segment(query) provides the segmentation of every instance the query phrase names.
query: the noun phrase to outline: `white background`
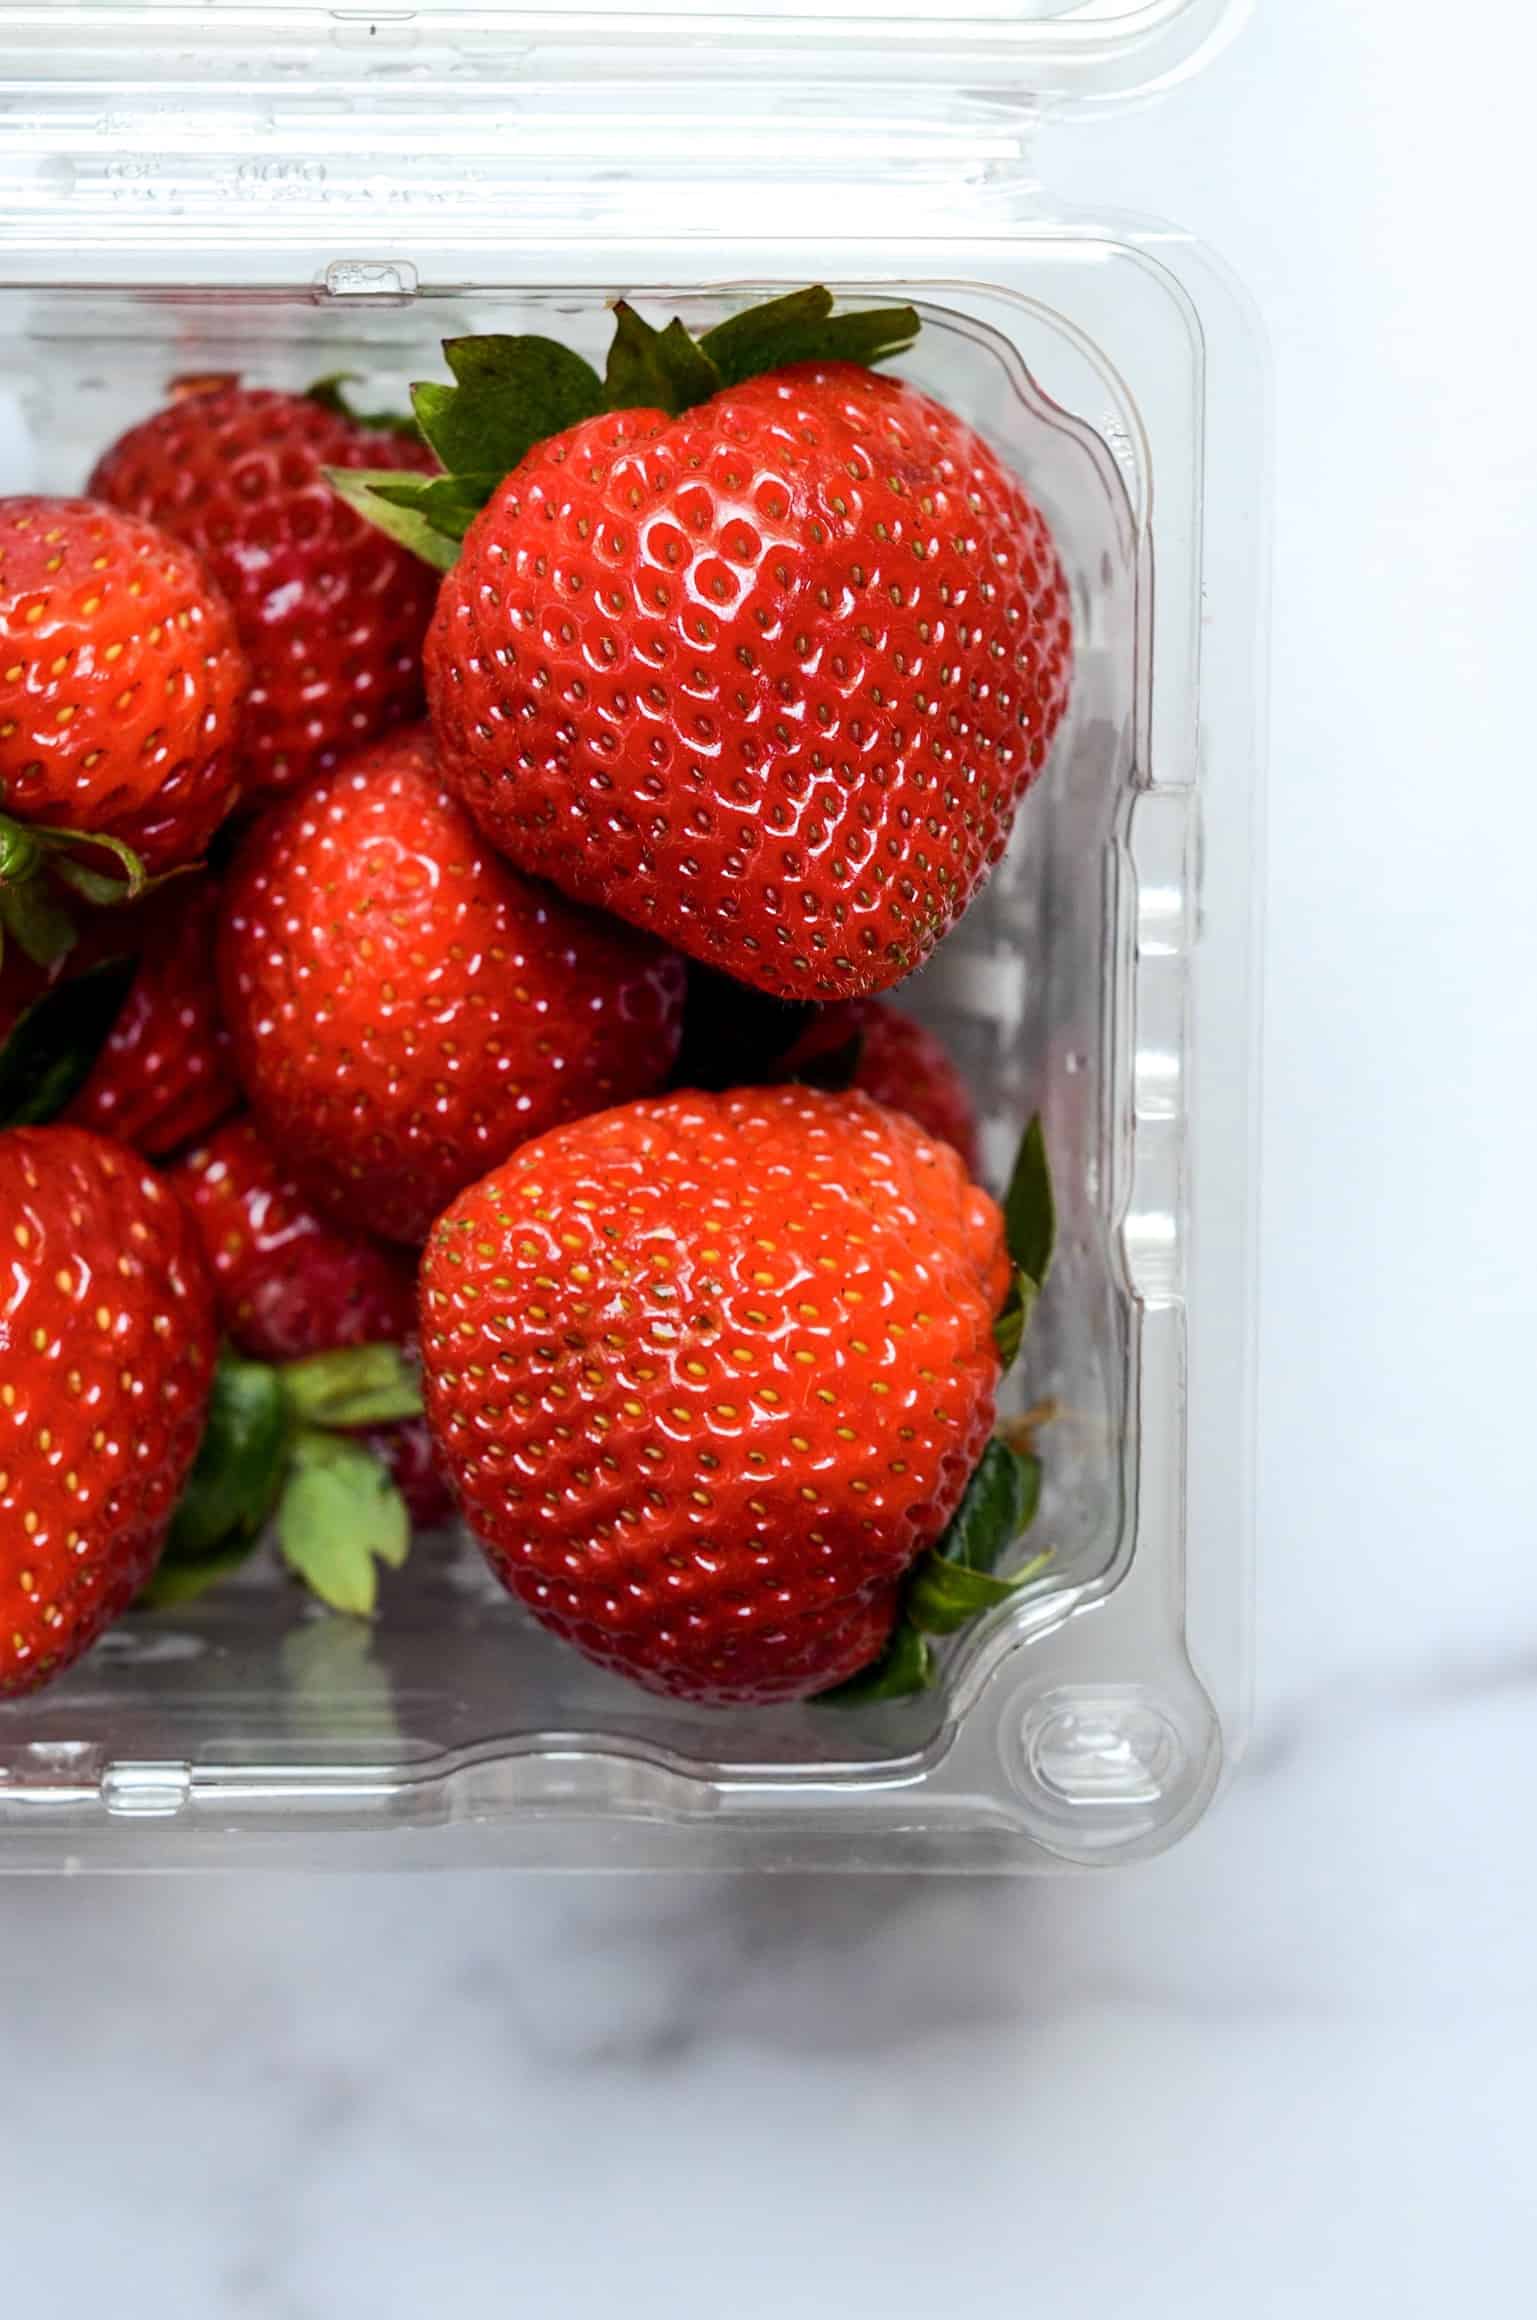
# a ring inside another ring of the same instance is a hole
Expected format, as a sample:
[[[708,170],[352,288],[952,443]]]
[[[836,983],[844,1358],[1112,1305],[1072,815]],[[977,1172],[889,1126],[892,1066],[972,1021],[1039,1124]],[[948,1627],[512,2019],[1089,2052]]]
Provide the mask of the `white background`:
[[[1385,0],[1270,0],[1238,46],[1159,106],[1051,137],[1047,174],[1071,196],[1174,216],[1223,249],[1261,304],[1275,348],[1278,394],[1261,1462],[1261,1717],[1250,1770],[1221,1812],[1176,1855],[1112,1881],[1028,1886],[520,1884],[498,1878],[0,1887],[0,2198],[7,2308],[30,2319],[417,2320],[423,2313],[634,2317],[1111,2313],[1115,2320],[1284,2320],[1529,2306],[1537,2005],[1532,1787],[1537,1756],[1537,1520],[1533,1517],[1534,767],[1530,704],[1537,638],[1531,39],[1514,0],[1435,10]]]

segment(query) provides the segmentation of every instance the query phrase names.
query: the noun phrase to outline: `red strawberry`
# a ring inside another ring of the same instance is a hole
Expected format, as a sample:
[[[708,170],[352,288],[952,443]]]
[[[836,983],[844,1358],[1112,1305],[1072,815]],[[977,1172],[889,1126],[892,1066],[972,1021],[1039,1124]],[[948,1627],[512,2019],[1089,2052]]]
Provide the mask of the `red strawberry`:
[[[785,997],[824,1000],[886,989],[919,965],[965,908],[1006,843],[1020,798],[1041,770],[1067,703],[1072,640],[1068,590],[1045,519],[1021,481],[959,416],[913,388],[846,362],[806,362],[730,385],[673,418],[657,407],[600,412],[531,448],[474,519],[442,588],[426,647],[427,696],[447,778],[495,844],[523,869],[643,927],[740,980]]]
[[[73,1661],[130,1602],[153,1568],[202,1431],[216,1357],[213,1293],[192,1224],[163,1183],[129,1150],[83,1130],[54,1126],[0,1135],[0,1207],[7,1221],[8,1289],[0,1343],[0,1695],[30,1690]]]
[[[805,1078],[818,1085],[818,1065],[849,1059],[852,1085],[876,1102],[907,1113],[928,1134],[953,1145],[973,1178],[980,1172],[977,1126],[970,1096],[955,1063],[937,1036],[916,1018],[886,1002],[867,999],[825,1009],[781,1059],[778,1076]]]
[[[437,778],[424,734],[393,737],[274,809],[250,831],[228,880],[220,952],[221,989],[242,1079],[268,1134],[309,1194],[330,1210],[389,1238],[418,1243],[446,1201],[522,1140],[566,1119],[662,1084],[678,1046],[683,994],[683,963],[647,938],[576,909],[499,862]]]
[[[715,1703],[796,1699],[834,1686],[879,1657],[893,1631],[908,1571],[945,1533],[988,1441],[1001,1362],[993,1332],[1010,1280],[1002,1217],[948,1149],[862,1097],[788,1087],[645,1101],[564,1127],[527,1146],[459,1199],[434,1230],[422,1263],[422,1336],[428,1415],[452,1482],[501,1579],[538,1617],[597,1661],[662,1692]]]
[[[196,554],[149,523],[90,501],[26,497],[0,501],[0,779],[7,816],[24,825],[104,835],[132,847],[156,871],[198,856],[236,797],[233,739],[247,672],[228,607]]]
[[[150,1157],[161,1158],[208,1131],[240,1102],[226,1034],[219,1016],[214,971],[214,945],[220,894],[215,880],[178,881],[142,913],[142,957],[124,1003],[84,1085],[63,1115],[78,1125],[114,1135]]]
[[[357,422],[318,399],[213,380],[128,431],[103,457],[92,476],[93,493],[155,521],[202,552],[230,599],[252,670],[252,687],[242,731],[242,780],[248,795],[290,789],[421,708],[420,650],[436,587],[430,571],[355,515],[325,482],[324,469],[432,468],[432,455],[419,443]]]
[[[280,1363],[321,1352],[375,1343],[402,1344],[415,1336],[415,1267],[404,1254],[318,1218],[251,1118],[232,1120],[172,1170],[169,1178],[196,1221],[216,1285],[221,1326],[240,1351],[255,1360]]]

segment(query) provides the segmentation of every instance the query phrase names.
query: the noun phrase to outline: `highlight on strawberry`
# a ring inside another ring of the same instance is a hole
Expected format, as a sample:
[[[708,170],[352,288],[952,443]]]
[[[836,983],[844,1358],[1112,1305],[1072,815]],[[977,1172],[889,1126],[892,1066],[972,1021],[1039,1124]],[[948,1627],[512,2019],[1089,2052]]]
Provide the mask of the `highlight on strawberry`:
[[[747,309],[695,337],[678,318],[659,329],[621,303],[603,376],[572,350],[541,336],[454,339],[443,350],[455,383],[417,386],[415,416],[444,473],[338,470],[331,479],[350,505],[445,574],[424,649],[428,703],[444,777],[503,855],[577,899],[613,912],[744,983],[789,999],[836,1000],[885,990],[924,962],[997,860],[1067,709],[1073,656],[1070,592],[1046,518],[1025,484],[967,422],[928,395],[871,367],[911,347],[918,313],[900,304],[840,315],[826,289],[811,288]]]

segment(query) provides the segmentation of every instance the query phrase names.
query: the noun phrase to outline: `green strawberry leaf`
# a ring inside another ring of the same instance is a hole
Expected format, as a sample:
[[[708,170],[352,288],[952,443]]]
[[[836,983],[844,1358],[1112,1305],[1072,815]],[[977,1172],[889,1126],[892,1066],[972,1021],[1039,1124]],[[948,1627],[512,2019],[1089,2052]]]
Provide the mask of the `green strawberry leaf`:
[[[1019,1453],[996,1437],[983,1453],[954,1517],[938,1544],[920,1559],[908,1579],[902,1611],[883,1656],[869,1668],[817,1700],[859,1706],[873,1700],[903,1696],[928,1688],[934,1678],[934,1657],[926,1637],[953,1634],[983,1613],[1009,1601],[1048,1567],[1053,1557],[1050,1549],[1006,1577],[996,1575],[995,1565],[1033,1521],[1041,1499],[1041,1461],[1032,1453]]]
[[[1055,1199],[1041,1121],[1038,1115],[1031,1119],[1020,1146],[1003,1205],[1006,1244],[1015,1269],[1009,1293],[994,1325],[994,1335],[1005,1372],[1012,1366],[1049,1272],[1056,1241]]]
[[[411,414],[385,410],[365,413],[354,409],[345,392],[346,386],[362,384],[362,374],[350,371],[336,371],[315,381],[306,391],[307,399],[343,417],[357,426],[395,434],[415,441],[420,439],[416,421]]]
[[[112,959],[50,989],[19,1018],[0,1050],[0,1128],[43,1124],[57,1117],[85,1084],[118,1017],[137,970],[134,958]]]
[[[841,1684],[814,1696],[816,1705],[862,1706],[883,1700],[912,1696],[930,1687],[934,1679],[933,1654],[925,1637],[905,1617],[899,1620],[884,1653],[875,1662]]]
[[[415,489],[425,480],[411,471],[328,468],[323,471],[332,488],[366,520],[404,548],[438,570],[447,572],[457,560],[460,537],[444,533],[414,503]],[[382,497],[380,487],[409,486],[414,496],[403,505]]]
[[[919,316],[911,306],[895,306],[835,315],[833,295],[822,286],[812,286],[747,309],[705,333],[699,343],[728,387],[760,374],[805,361],[844,361],[869,366],[908,350],[922,328]]]
[[[656,408],[674,416],[717,393],[723,384],[719,370],[677,317],[658,332],[627,302],[621,300],[614,309],[615,331],[608,357],[604,388],[607,409]]]
[[[13,940],[34,965],[52,967],[68,953],[77,935],[72,918],[53,898],[45,881],[24,872],[17,883],[0,884],[0,937]]]
[[[893,306],[835,314],[832,293],[817,285],[747,309],[696,339],[678,317],[657,330],[626,301],[617,303],[605,378],[572,350],[544,336],[487,334],[444,341],[443,353],[455,382],[421,381],[411,389],[416,428],[448,471],[438,479],[391,471],[326,470],[331,485],[370,522],[437,569],[447,571],[473,514],[535,445],[609,409],[658,408],[674,416],[708,399],[723,387],[790,363],[814,360],[874,364],[911,346],[921,325],[913,307]],[[349,374],[338,374],[313,390],[333,407],[348,408],[340,392]]]
[[[938,1558],[925,1559],[907,1598],[907,1618],[916,1628],[930,1635],[945,1635],[959,1630],[985,1611],[1010,1600],[1017,1590],[1045,1570],[1052,1559],[1049,1551],[1035,1558],[1020,1571],[1003,1580],[987,1572],[967,1570]]]
[[[414,511],[446,539],[460,540],[502,479],[498,475],[490,473],[431,477],[409,476],[397,481],[375,479],[370,486],[373,496],[389,505]]]
[[[399,1346],[379,1343],[308,1356],[285,1364],[280,1374],[280,1389],[287,1408],[296,1423],[313,1428],[346,1429],[391,1423],[422,1415],[423,1402],[417,1373]]]
[[[555,341],[537,335],[505,336],[493,334],[445,341],[442,351],[457,384],[424,383],[413,387],[413,404],[420,431],[450,473],[507,475],[533,445],[603,411],[604,391],[596,372],[576,353]]]
[[[345,1437],[305,1428],[296,1438],[291,1472],[282,1492],[277,1515],[278,1544],[285,1561],[319,1599],[338,1611],[361,1617],[371,1617],[377,1602],[377,1564],[401,1567],[410,1548],[410,1516],[403,1497],[369,1449]]]
[[[238,1542],[253,1543],[271,1514],[278,1495],[288,1457],[290,1424],[279,1374],[273,1367],[224,1351],[216,1371],[203,1438],[169,1532],[164,1555],[168,1563],[195,1562],[218,1555]]]
[[[1014,1264],[1038,1285],[1043,1287],[1053,1258],[1056,1235],[1055,1200],[1041,1119],[1036,1114],[1026,1128],[1004,1200],[1004,1213],[1007,1247]]]
[[[958,1567],[985,1574],[994,1571],[1000,1558],[1033,1520],[1040,1501],[1041,1462],[1035,1455],[1019,1453],[998,1437],[989,1442],[970,1479],[956,1514],[931,1554]]]

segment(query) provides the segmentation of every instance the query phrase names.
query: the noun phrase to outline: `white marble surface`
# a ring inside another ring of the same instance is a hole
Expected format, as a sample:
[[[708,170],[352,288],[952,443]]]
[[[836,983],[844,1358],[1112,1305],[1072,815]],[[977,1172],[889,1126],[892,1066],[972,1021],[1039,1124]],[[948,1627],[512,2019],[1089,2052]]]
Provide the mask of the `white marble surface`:
[[[1461,63],[1393,0],[1273,0],[1241,46],[1161,108],[1052,138],[1049,171],[1076,192],[1186,219],[1223,247],[1261,298],[1278,351],[1279,414],[1262,1480],[1261,1719],[1248,1771],[1219,1814],[1172,1857],[1106,1881],[1039,1885],[522,1883],[507,1879],[19,1884],[0,1889],[0,2192],[6,2309],[30,2320],[349,2320],[481,2315],[992,2315],[1013,2310],[1260,2320],[1527,2307],[1537,2005],[1530,1786],[1537,1757],[1537,1557],[1530,1472],[1535,780],[1530,748],[1534,329],[1527,241],[1530,55],[1499,59],[1519,12],[1477,7],[1487,47]]]

